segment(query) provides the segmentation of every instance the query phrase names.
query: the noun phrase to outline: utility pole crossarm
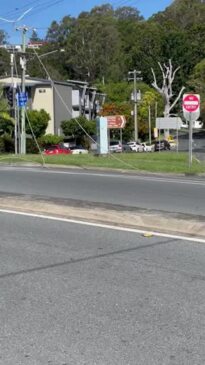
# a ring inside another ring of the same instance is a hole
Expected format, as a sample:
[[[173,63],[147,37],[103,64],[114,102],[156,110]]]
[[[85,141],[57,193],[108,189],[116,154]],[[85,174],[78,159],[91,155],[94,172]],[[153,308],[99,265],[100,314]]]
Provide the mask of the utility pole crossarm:
[[[143,78],[139,77],[136,76],[141,74],[141,71],[137,71],[136,69],[132,71],[130,71],[129,70],[128,75],[132,75],[134,76],[127,79],[130,80],[134,82],[134,89],[133,93],[134,105],[134,135],[135,141],[138,141],[138,128],[137,111],[137,103],[138,99],[137,94],[137,81],[143,80],[141,79]]]

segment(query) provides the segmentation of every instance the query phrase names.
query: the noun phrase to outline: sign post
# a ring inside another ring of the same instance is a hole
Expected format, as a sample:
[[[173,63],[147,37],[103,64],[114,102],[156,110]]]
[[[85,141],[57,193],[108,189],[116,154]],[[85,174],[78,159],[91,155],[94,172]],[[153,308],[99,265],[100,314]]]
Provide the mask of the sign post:
[[[199,118],[200,114],[200,95],[198,94],[184,94],[183,97],[183,113],[185,118],[189,123],[189,168],[191,168],[193,158],[192,153],[193,145],[192,147],[193,139],[193,123]]]

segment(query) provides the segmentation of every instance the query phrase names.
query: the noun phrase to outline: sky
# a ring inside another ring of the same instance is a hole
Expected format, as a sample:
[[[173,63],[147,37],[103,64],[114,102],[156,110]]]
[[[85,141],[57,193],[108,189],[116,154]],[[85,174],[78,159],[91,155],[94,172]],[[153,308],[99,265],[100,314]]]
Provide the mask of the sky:
[[[111,0],[109,1],[95,0],[24,0],[1,0],[0,13],[0,18],[5,18],[5,21],[0,19],[0,28],[6,31],[9,36],[9,43],[14,44],[19,44],[21,40],[20,32],[16,31],[16,27],[19,27],[25,25],[31,28],[35,28],[39,36],[42,37],[45,35],[48,28],[53,20],[59,21],[66,15],[70,15],[76,17],[83,11],[89,11],[94,7],[107,3],[111,4],[114,8],[128,6],[136,7],[145,18],[149,18],[153,14],[164,9],[171,4],[172,0]],[[15,23],[10,22],[16,20],[25,12],[27,12],[24,17]]]

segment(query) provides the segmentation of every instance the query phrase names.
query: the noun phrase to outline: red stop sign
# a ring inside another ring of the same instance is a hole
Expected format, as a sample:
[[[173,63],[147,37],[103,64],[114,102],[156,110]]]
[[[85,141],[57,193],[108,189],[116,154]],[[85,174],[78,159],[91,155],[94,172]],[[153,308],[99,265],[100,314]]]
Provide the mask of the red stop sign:
[[[200,100],[198,96],[199,95],[191,94],[185,94],[183,98],[183,107],[184,111],[186,111],[190,113],[196,112],[199,109],[200,105]]]

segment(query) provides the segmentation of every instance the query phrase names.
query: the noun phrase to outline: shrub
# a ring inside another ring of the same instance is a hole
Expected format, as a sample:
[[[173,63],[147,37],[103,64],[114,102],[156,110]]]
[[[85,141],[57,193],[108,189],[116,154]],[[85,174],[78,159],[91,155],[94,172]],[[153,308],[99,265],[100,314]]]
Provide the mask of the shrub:
[[[35,154],[39,153],[39,150],[37,146],[35,141],[32,139],[27,139],[26,144],[26,152],[31,154]]]
[[[0,153],[4,153],[5,151],[5,146],[3,137],[0,137]]]
[[[63,137],[56,135],[48,134],[46,135],[45,135],[39,138],[38,140],[40,147],[44,148],[45,147],[52,145],[55,145],[60,143],[63,142]]]
[[[15,151],[14,140],[10,135],[6,134],[2,137],[4,141],[4,149],[6,153],[14,153]]]

